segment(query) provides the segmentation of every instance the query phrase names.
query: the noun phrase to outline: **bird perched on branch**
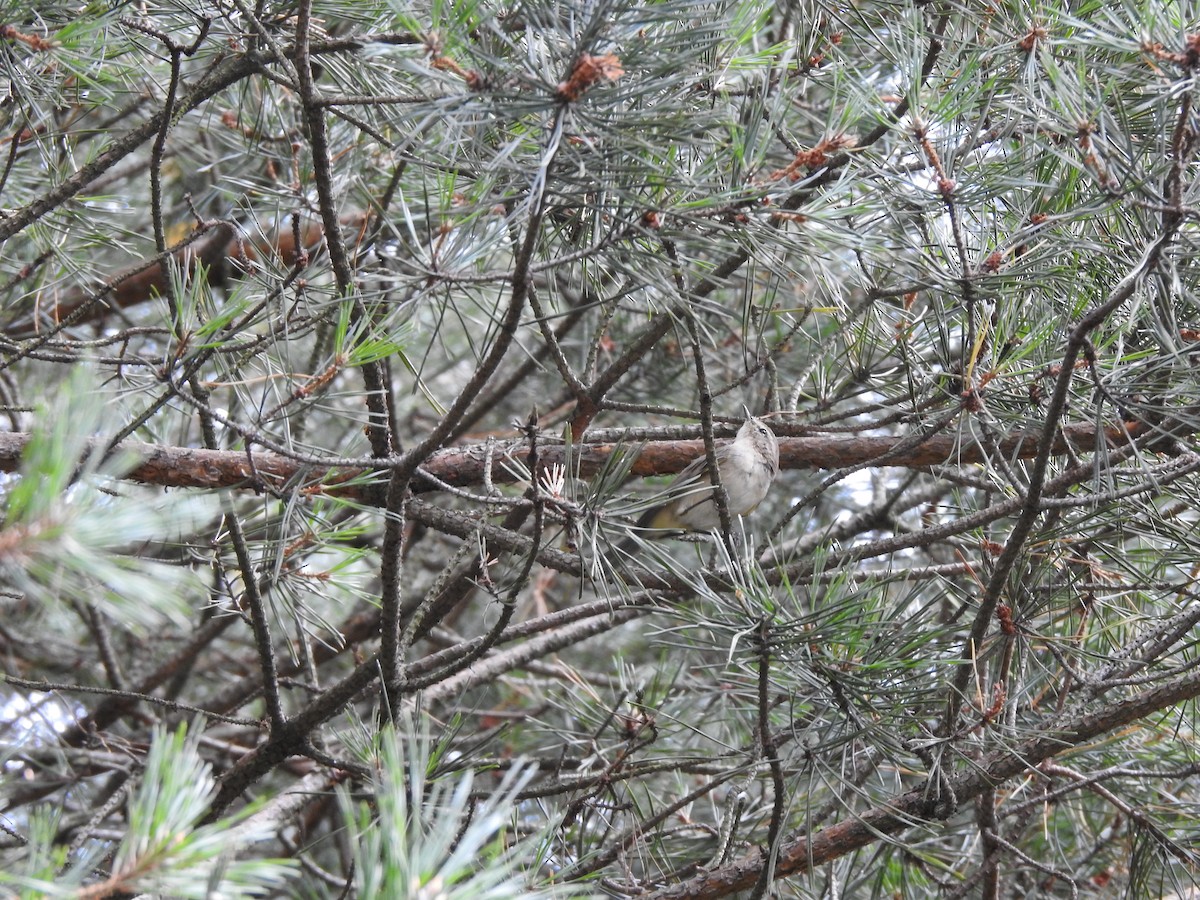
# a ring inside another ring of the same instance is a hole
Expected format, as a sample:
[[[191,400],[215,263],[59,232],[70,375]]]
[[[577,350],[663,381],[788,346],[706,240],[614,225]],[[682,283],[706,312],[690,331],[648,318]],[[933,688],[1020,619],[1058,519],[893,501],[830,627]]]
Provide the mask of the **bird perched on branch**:
[[[715,448],[720,481],[726,493],[728,510],[731,516],[745,516],[754,510],[766,496],[779,469],[779,450],[776,436],[761,419],[751,416],[741,427],[733,440]],[[639,518],[638,526],[642,528],[679,531],[708,531],[720,528],[720,517],[713,494],[714,490],[706,456],[700,456],[685,467],[667,489],[665,502],[648,510]]]

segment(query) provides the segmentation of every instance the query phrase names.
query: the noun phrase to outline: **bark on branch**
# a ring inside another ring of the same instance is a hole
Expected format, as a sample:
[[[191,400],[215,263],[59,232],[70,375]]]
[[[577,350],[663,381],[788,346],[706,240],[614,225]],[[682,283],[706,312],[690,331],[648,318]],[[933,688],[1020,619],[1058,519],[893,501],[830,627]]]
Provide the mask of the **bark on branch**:
[[[266,451],[210,450],[134,442],[123,442],[118,449],[133,454],[141,461],[126,474],[130,480],[163,487],[212,488],[298,488],[305,492],[349,497],[373,503],[389,468],[384,460],[374,466],[336,467],[323,464],[320,459],[304,460]],[[782,469],[840,468],[886,458],[885,466],[921,468],[944,464],[963,465],[985,462],[989,454],[974,441],[936,434],[908,451],[889,456],[902,437],[833,436],[786,437],[779,442]],[[424,463],[422,470],[442,482],[461,488],[481,484],[488,464],[489,447],[480,443],[436,450]],[[1068,446],[1085,453],[1101,446],[1116,447],[1150,432],[1149,425],[1130,422],[1107,427],[1099,433],[1092,424],[1071,426],[1061,431],[1053,449],[1056,454],[1066,453]],[[645,444],[631,468],[633,474],[642,477],[676,472],[705,451],[701,441],[664,441]],[[505,462],[523,459],[527,451],[524,442],[515,440],[492,446],[492,481],[512,484],[522,477],[520,465]],[[581,477],[593,476],[614,452],[628,445],[608,443],[576,445],[570,450]],[[29,433],[0,433],[0,471],[18,472],[22,454],[30,439]],[[1033,458],[1038,448],[1038,434],[1018,432],[999,441],[999,450],[1009,459]],[[542,445],[538,456],[545,464],[566,463],[567,451],[562,445]],[[434,482],[419,477],[411,485],[415,493],[439,490]],[[1166,438],[1142,449],[1173,452],[1175,441]]]

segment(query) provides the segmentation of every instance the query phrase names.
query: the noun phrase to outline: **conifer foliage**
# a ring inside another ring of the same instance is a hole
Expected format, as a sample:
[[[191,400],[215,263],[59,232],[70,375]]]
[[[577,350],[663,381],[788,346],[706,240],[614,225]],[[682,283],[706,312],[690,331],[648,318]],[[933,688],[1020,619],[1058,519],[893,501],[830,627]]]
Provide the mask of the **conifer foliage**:
[[[0,895],[26,897],[1040,897],[1192,895],[1197,881],[1196,654],[1200,398],[1199,15],[1179,2],[910,2],[151,0],[129,2],[0,1]],[[780,469],[767,500],[744,519],[716,492],[719,527],[706,534],[653,533],[636,525],[688,462],[715,455],[751,413],[778,436]]]

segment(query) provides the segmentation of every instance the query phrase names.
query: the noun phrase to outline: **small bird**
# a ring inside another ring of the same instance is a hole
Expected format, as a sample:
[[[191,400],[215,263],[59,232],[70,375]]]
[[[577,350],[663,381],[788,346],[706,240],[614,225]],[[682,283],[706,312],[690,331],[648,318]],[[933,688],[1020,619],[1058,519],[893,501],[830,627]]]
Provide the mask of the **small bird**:
[[[779,469],[779,454],[777,437],[760,418],[748,417],[733,440],[715,448],[720,480],[726,492],[730,516],[744,516],[752,512],[766,496]],[[647,510],[639,519],[638,526],[642,528],[679,531],[710,531],[720,528],[720,517],[713,495],[713,481],[709,473],[707,457],[701,456],[687,465],[672,482],[666,492],[669,498],[665,503]]]

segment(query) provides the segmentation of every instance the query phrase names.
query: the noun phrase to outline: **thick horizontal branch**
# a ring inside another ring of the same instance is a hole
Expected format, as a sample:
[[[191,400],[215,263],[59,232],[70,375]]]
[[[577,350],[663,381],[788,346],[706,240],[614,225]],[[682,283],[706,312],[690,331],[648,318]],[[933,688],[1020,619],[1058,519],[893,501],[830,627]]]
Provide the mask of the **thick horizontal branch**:
[[[379,476],[390,468],[387,462],[356,468],[324,466],[319,459],[304,461],[268,451],[209,450],[124,441],[119,448],[141,460],[126,473],[130,480],[166,487],[298,489],[307,492],[351,497],[370,503],[376,499]],[[985,462],[991,453],[973,441],[938,434],[906,451],[892,454],[904,437],[834,436],[786,437],[779,442],[782,469],[837,468],[883,460],[886,466],[920,468],[944,464],[963,465]],[[472,444],[438,450],[423,464],[422,471],[455,488],[482,484],[488,468],[495,483],[513,483],[521,478],[521,466],[506,462],[525,458],[526,446],[521,440],[491,445]],[[704,452],[702,441],[664,441],[645,444],[630,469],[635,476],[646,476],[675,473]],[[1084,452],[1103,446],[1118,446],[1146,434],[1150,427],[1139,423],[1124,423],[1098,431],[1093,425],[1076,425],[1061,431],[1053,452],[1066,453],[1068,446]],[[630,445],[609,443],[572,446],[570,454],[583,478],[595,474],[613,453]],[[17,472],[29,433],[0,433],[0,471]],[[1008,460],[1032,458],[1037,451],[1037,435],[1020,431],[998,442],[998,449]],[[538,457],[547,465],[566,462],[567,452],[563,446],[541,445]],[[416,479],[412,488],[419,493],[439,489],[430,479]],[[1173,443],[1164,439],[1158,450],[1169,451]]]

